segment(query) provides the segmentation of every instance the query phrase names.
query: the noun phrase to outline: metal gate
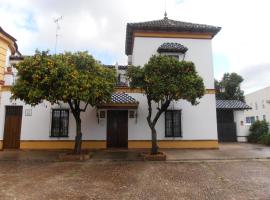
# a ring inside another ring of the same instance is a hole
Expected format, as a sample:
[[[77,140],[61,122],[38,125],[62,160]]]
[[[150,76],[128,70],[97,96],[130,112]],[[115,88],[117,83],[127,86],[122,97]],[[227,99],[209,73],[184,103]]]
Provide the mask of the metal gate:
[[[221,142],[235,142],[237,141],[236,128],[236,124],[231,122],[232,123],[219,123],[217,124],[218,128],[218,140]]]

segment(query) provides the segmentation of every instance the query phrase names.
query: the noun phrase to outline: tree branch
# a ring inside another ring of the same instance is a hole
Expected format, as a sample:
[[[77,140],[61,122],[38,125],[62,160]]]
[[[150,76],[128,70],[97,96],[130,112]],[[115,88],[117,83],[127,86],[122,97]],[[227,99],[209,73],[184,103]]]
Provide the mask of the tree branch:
[[[151,100],[149,96],[147,95],[148,110],[148,114],[147,119],[149,125],[152,126],[151,118],[152,114],[152,109]]]
[[[152,125],[153,123],[154,127],[157,122],[162,113],[166,111],[169,106],[172,99],[170,97],[169,99],[164,102],[166,103],[163,103],[161,107],[158,111],[153,120]]]
[[[71,100],[69,100],[67,101],[70,107],[73,114],[75,115],[76,113],[75,109]]]
[[[80,111],[85,112],[87,107],[89,103],[87,102],[84,108],[85,109],[80,109]]]

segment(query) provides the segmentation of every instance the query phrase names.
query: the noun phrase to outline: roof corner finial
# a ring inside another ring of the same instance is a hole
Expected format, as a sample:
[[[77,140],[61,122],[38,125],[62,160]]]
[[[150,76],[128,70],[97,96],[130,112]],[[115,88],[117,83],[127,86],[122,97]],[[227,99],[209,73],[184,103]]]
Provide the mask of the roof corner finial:
[[[168,19],[166,10],[164,14],[164,19]]]
[[[165,1],[165,9],[164,18],[165,20],[168,19],[167,14],[166,10],[167,12],[167,4],[166,0]]]

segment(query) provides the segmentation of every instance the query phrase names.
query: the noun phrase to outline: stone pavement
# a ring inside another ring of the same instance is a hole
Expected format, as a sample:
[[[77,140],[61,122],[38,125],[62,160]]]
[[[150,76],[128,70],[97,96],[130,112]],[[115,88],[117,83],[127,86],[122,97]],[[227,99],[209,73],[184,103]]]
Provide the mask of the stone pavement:
[[[268,146],[258,144],[240,143],[222,143],[219,145],[219,149],[213,150],[178,150],[168,149],[170,150],[163,150],[167,155],[167,160],[174,161],[200,160],[235,160],[258,159],[270,159],[270,147]]]
[[[197,150],[185,149],[161,149],[161,151],[165,152],[167,156],[168,161],[201,161],[210,160],[240,160],[263,159],[270,159],[270,147],[262,145],[242,143],[224,143],[220,145],[219,149],[208,150],[202,149]],[[38,150],[5,150],[0,152],[0,161],[58,161],[58,155],[67,151],[54,151],[50,150],[46,151]],[[93,151],[92,161],[112,160],[133,161],[138,161],[142,160],[139,156],[140,152],[147,151],[150,150],[134,150],[99,150]]]

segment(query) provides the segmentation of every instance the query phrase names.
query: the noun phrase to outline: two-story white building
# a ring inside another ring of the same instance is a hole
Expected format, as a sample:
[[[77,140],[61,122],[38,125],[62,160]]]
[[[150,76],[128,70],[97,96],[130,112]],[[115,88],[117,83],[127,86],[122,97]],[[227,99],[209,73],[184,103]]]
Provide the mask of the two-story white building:
[[[220,27],[171,20],[165,15],[164,19],[138,23],[128,23],[126,30],[126,47],[125,51],[128,58],[128,65],[143,66],[153,54],[164,54],[180,60],[184,59],[195,63],[199,75],[203,78],[206,89],[205,94],[199,101],[199,105],[193,106],[186,101],[182,100],[171,104],[168,111],[161,117],[156,126],[159,147],[164,148],[218,148],[217,126],[212,53],[212,38],[220,31]],[[75,135],[75,122],[68,106],[64,104],[54,105],[44,102],[34,107],[25,104],[19,100],[15,101],[10,100],[11,94],[9,89],[12,83],[10,79],[14,79],[14,68],[9,72],[9,81],[6,74],[2,81],[0,108],[0,140],[2,148],[39,149],[68,149],[73,148]],[[124,76],[127,65],[106,66],[118,69],[118,78],[119,82],[112,97],[111,102],[95,108],[89,107],[82,115],[83,148],[149,148],[151,144],[151,133],[146,120],[147,112],[147,105],[146,98],[141,90],[129,88]],[[13,61],[19,57],[11,56]]]

